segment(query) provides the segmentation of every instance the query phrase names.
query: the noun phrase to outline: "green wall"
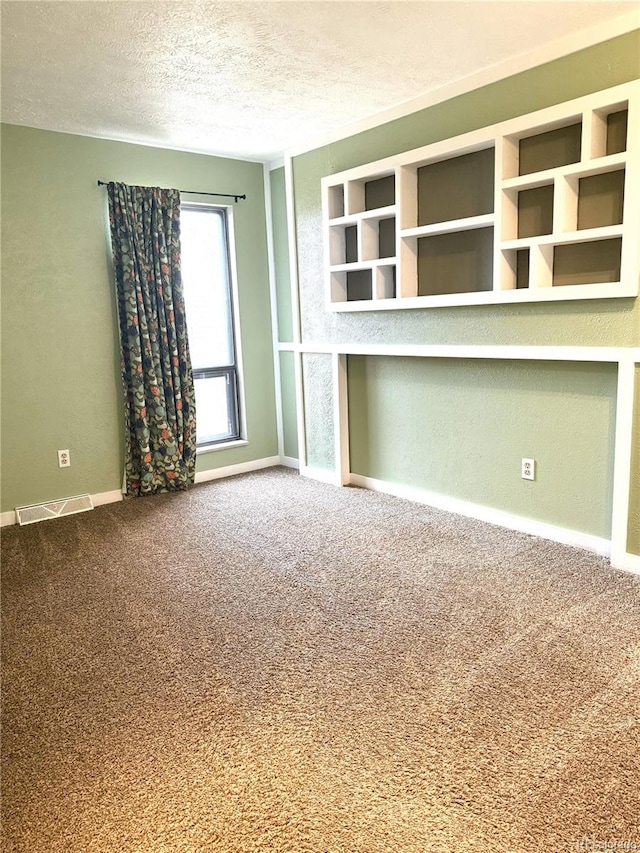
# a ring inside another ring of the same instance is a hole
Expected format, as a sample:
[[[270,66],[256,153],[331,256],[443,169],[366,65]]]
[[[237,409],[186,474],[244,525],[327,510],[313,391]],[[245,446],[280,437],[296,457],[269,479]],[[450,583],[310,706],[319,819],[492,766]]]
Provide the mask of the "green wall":
[[[348,357],[351,458],[353,472],[436,492],[564,527],[609,538],[615,421],[616,366],[609,364],[587,365],[578,363],[465,361],[442,359],[368,357]],[[522,457],[536,459],[536,481],[522,480],[520,470]],[[565,476],[569,465],[573,475]]]
[[[123,433],[117,330],[110,259],[105,189],[96,187],[96,179],[224,192],[246,192],[248,199],[234,206],[242,347],[249,446],[200,455],[196,468],[200,471],[277,454],[271,338],[263,169],[259,164],[4,125],[2,137],[2,512],[23,504],[84,492],[95,493],[119,489],[122,481]],[[58,469],[56,450],[68,447],[72,462],[70,469]],[[190,195],[190,200],[211,200]]]
[[[332,358],[328,354],[304,353],[302,357],[302,369],[304,392],[304,409],[306,440],[306,463],[311,469],[333,471],[336,464],[334,430],[333,405],[334,396]]]
[[[460,451],[461,431],[434,424],[426,446],[416,425],[429,422],[434,398],[457,420],[462,417],[464,399],[472,409],[477,392],[478,366],[472,362],[448,363],[435,368],[414,360],[405,365],[350,368],[349,399],[374,406],[370,418],[351,412],[351,467],[360,473],[418,485],[503,510],[598,535],[608,535],[611,494],[611,415],[615,402],[615,384],[608,369],[595,364],[544,369],[558,375],[554,393],[547,393],[539,367],[528,370],[496,364],[483,367],[485,411],[503,410],[505,421],[499,425],[501,436],[513,435],[509,453],[537,457],[542,464],[533,490],[523,492],[518,465],[494,463],[500,457],[494,422],[485,416],[466,435],[472,446],[487,453],[479,485],[472,482],[463,470],[468,456]],[[320,185],[321,177],[639,78],[640,74],[640,30],[630,33],[293,158],[293,171],[302,335],[304,343],[532,345],[640,346],[640,299],[618,299],[369,312],[337,313],[325,309]],[[317,448],[309,448],[316,467],[332,467],[334,453],[327,440],[326,413],[306,402],[322,395],[332,377],[326,360],[305,373],[305,410],[309,435],[323,436]],[[598,460],[579,481],[589,498],[577,499],[570,424],[578,400],[588,399],[582,391],[590,386],[597,390],[595,401],[599,420],[581,425],[581,445]],[[416,394],[403,397],[403,405],[411,405],[411,423],[406,425],[386,412],[411,387]],[[509,394],[527,403],[526,413],[506,405],[501,376],[510,376]],[[540,419],[535,451],[515,449],[531,445],[528,429]],[[632,489],[632,523],[639,515],[640,487]],[[409,462],[412,458],[422,460],[416,471]],[[581,391],[571,384],[579,379]],[[560,435],[567,445],[559,448]]]

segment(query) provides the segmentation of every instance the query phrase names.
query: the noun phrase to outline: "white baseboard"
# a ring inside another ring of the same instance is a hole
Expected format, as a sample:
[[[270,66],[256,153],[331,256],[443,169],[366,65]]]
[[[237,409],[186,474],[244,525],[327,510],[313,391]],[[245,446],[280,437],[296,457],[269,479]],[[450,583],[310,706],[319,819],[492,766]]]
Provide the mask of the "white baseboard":
[[[110,503],[122,501],[123,499],[123,492],[119,489],[95,494],[91,496],[94,507]]]
[[[246,462],[203,471],[197,472],[195,476],[195,484],[223,478],[266,468],[282,465],[280,456],[272,456]]]
[[[0,527],[16,524],[16,516],[15,511],[8,511],[0,514]]]
[[[640,556],[628,552],[626,552],[620,555],[613,555],[611,561],[613,566],[618,569],[640,575]]]
[[[413,501],[504,527],[561,543],[583,548],[603,556],[610,556],[611,544],[610,540],[585,533],[564,528],[459,499],[422,489],[380,480],[351,473],[349,482],[354,485]]]
[[[304,465],[299,468],[301,475],[315,480],[333,485],[339,485],[335,471],[322,469]]]
[[[296,469],[300,469],[299,460],[296,458],[285,456],[280,456],[280,465],[291,468]]]

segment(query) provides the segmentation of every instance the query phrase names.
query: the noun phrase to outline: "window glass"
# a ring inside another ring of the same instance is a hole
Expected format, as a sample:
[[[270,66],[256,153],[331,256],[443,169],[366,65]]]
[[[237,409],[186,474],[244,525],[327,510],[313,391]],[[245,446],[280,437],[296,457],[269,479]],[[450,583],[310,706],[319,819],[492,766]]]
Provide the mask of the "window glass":
[[[181,215],[182,274],[191,358],[193,368],[203,368],[215,365],[230,365],[234,362],[232,324],[226,232],[224,213],[218,210],[199,210],[182,207]]]
[[[209,377],[203,376],[194,379],[196,403],[197,444],[206,444],[219,441],[229,436],[232,410],[229,404],[229,397],[227,388],[229,380],[227,375]]]
[[[235,351],[232,296],[227,225],[225,210],[217,208],[182,205],[181,210],[181,231],[182,275],[186,318],[195,389],[197,444],[201,447],[239,438],[240,430],[237,365]]]

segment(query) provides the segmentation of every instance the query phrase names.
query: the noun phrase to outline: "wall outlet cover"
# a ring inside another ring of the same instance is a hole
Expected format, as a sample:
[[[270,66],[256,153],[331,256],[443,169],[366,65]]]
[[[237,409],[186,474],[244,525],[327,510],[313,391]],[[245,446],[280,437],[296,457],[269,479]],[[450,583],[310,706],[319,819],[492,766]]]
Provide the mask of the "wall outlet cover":
[[[524,479],[535,480],[535,460],[528,458],[522,458],[521,463],[521,477]]]

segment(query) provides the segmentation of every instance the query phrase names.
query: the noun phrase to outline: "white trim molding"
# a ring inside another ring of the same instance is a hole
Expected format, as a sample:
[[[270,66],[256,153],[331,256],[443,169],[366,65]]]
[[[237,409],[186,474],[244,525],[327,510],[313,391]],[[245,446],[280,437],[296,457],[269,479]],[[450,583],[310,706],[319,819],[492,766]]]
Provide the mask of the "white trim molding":
[[[303,369],[301,350],[299,348],[302,339],[297,256],[297,238],[295,214],[295,198],[293,168],[293,162],[291,157],[285,157],[284,165],[285,171],[285,187],[290,285],[291,297],[292,343],[288,344],[294,353],[294,373],[296,408],[296,420],[299,461],[301,471],[306,465],[306,430],[304,410]]]
[[[224,478],[280,465],[280,456],[272,456],[263,458],[207,470],[196,472],[195,479],[195,484],[201,483]]]
[[[301,464],[299,470],[301,475],[314,480],[336,486],[341,486],[342,484],[339,480],[339,478],[333,470],[319,468]]]
[[[591,551],[603,556],[609,556],[611,545],[609,540],[579,531],[575,531],[471,502],[415,487],[398,484],[352,473],[350,477],[350,484],[356,486],[387,494],[517,531]]]
[[[279,351],[277,345],[279,337],[277,309],[277,287],[275,261],[274,235],[270,171],[264,166],[263,170],[268,264],[271,325],[276,415],[276,424],[278,448],[278,453],[281,458],[284,453],[284,432],[280,360]]]
[[[93,494],[91,497],[94,507],[111,503],[120,502],[122,501],[124,497],[121,489]]]
[[[207,446],[197,447],[197,453],[198,457],[214,452],[233,449],[244,446],[248,446],[249,442],[244,439],[231,440],[233,441],[222,442],[218,444]]]
[[[299,459],[292,457],[281,455],[279,464],[286,467],[298,470],[300,467]]]
[[[618,557],[614,564],[612,559],[612,564],[615,568],[635,574],[640,575],[640,555],[636,555],[628,552]]]
[[[418,357],[437,358],[564,361],[618,363],[623,362],[640,363],[640,347],[555,346],[551,345],[534,346],[502,345],[391,344],[319,343],[286,344],[289,349],[299,353]]]
[[[16,522],[16,514],[14,510],[0,513],[0,527],[6,527],[4,526],[14,525]]]
[[[611,531],[612,547],[611,560],[614,565],[622,565],[628,557],[628,546],[630,503],[633,417],[635,386],[635,362],[628,359],[618,363],[616,406],[616,421],[614,447],[613,494],[612,501]],[[637,356],[636,361],[640,361]]]

